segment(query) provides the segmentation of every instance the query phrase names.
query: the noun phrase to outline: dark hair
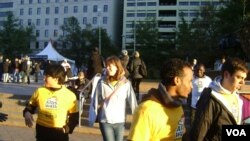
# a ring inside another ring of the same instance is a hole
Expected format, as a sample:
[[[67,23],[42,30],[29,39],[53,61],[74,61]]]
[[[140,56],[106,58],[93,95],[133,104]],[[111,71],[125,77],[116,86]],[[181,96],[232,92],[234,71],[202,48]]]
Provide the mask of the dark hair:
[[[245,61],[244,61],[240,59],[235,57],[236,58],[228,58],[225,62],[222,67],[222,74],[226,71],[228,71],[232,76],[236,71],[240,71],[238,70],[248,73],[248,67]],[[223,75],[222,76],[223,78]]]
[[[47,75],[52,77],[53,78],[58,78],[58,84],[64,84],[66,75],[64,68],[60,65],[58,64],[52,64],[48,66],[44,72],[44,75]]]
[[[177,58],[172,58],[174,59],[171,59],[165,62],[161,70],[161,75],[162,83],[166,86],[168,86],[173,85],[174,79],[177,76],[181,77],[184,76],[183,68],[187,67],[191,69],[192,69],[191,65],[189,64],[191,63],[189,63]]]

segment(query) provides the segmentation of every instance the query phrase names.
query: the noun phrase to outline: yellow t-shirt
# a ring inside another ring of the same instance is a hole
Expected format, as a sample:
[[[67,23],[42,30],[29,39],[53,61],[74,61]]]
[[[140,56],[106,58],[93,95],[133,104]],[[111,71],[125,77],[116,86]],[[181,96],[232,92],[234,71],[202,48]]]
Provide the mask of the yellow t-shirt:
[[[141,104],[136,110],[135,114],[134,114],[132,123],[129,134],[128,139],[134,141],[181,141],[183,135],[185,131],[184,121],[185,119],[183,110],[181,106],[176,108],[167,108],[163,106],[157,102],[151,100],[147,100],[147,101]]]
[[[68,113],[73,113],[78,112],[78,107],[76,98],[75,94],[63,86],[60,90],[54,91],[52,91],[44,87],[38,88],[34,93],[31,98],[29,102],[30,105],[38,107],[38,113],[37,124],[47,127],[52,127],[61,128],[66,124],[67,116]]]

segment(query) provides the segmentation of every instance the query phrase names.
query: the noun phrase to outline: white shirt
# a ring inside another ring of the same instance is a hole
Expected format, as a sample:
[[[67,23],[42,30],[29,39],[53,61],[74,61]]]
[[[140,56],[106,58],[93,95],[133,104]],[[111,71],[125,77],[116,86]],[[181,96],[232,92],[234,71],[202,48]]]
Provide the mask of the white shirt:
[[[192,92],[192,96],[191,107],[196,109],[196,104],[199,99],[204,88],[208,87],[212,81],[213,80],[209,77],[205,75],[205,76],[201,78],[197,77],[194,77],[193,82],[192,80],[193,87]]]

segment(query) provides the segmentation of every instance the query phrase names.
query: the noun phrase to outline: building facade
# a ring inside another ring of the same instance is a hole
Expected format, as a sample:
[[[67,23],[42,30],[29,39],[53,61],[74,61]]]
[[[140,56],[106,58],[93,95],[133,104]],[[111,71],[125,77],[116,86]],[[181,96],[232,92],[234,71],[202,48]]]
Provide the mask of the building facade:
[[[136,35],[136,30],[134,30],[139,21],[145,21],[147,17],[155,18],[158,23],[158,27],[160,34],[159,39],[174,39],[176,36],[175,31],[178,27],[178,25],[181,21],[181,14],[183,14],[185,20],[188,22],[199,15],[201,6],[207,6],[211,4],[215,6],[221,6],[224,4],[219,0],[124,0],[124,7],[123,18],[124,16],[123,22],[122,47],[123,49],[136,50]],[[130,44],[134,44],[134,48],[128,48]]]
[[[60,35],[63,35],[63,32],[60,28],[67,19],[68,18],[73,16],[77,18],[80,25],[82,29],[86,28],[86,25],[91,25],[92,28],[96,28],[100,27],[106,30],[112,41],[114,45],[118,46],[121,42],[121,37],[122,27],[121,29],[122,21],[122,1],[116,0],[0,0],[0,25],[6,18],[6,11],[11,11],[19,20],[21,25],[25,26],[34,25],[35,27],[35,34],[37,38],[36,42],[31,43],[30,47],[35,50],[39,51],[43,49],[47,44],[49,40],[57,41]]]

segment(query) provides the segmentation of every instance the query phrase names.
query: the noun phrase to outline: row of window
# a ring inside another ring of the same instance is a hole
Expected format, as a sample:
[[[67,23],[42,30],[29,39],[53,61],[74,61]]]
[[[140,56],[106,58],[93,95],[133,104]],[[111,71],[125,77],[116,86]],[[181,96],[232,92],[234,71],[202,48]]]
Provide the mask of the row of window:
[[[217,1],[211,1],[213,2],[208,1],[204,1],[198,2],[200,1],[196,2],[198,1],[191,1],[189,2],[179,2],[179,6],[189,6],[187,5],[194,6],[207,6],[211,4],[211,5],[216,6],[222,5],[224,3]]]
[[[51,7],[46,7],[45,10],[45,14],[47,15],[51,14],[51,10],[50,12]],[[68,6],[64,6],[63,13],[65,14],[69,13],[69,8]],[[93,10],[94,14],[96,12],[100,12],[100,10],[99,10],[97,5],[95,5],[93,6]],[[36,10],[36,14],[39,15],[41,15],[42,11],[42,8],[38,7]],[[72,13],[73,11],[73,13],[77,13],[79,12],[78,7],[79,6],[74,6],[73,9]],[[60,11],[59,7],[55,7],[54,10],[54,14],[59,14],[60,12]],[[86,13],[88,12],[88,6],[86,5],[83,6],[83,11],[81,12]],[[108,5],[104,5],[103,7],[103,11],[101,12],[108,12]],[[33,10],[33,8],[29,8],[28,11],[28,15],[32,15],[33,13],[34,8]],[[22,9],[24,8],[20,9],[20,13],[18,14],[23,15],[24,15],[24,9]]]
[[[179,6],[189,6],[187,5],[194,6],[206,6],[211,4],[215,6],[218,6],[222,4],[221,2],[215,1],[211,2],[205,1],[203,2],[192,1],[188,2],[179,2]],[[133,2],[131,2],[127,3],[128,8],[129,7],[136,6],[156,6],[157,5],[156,2],[137,2],[137,5]],[[159,4],[162,5],[169,5],[167,4]]]
[[[47,29],[45,30],[44,31],[44,37],[47,37],[45,38],[50,37],[51,37],[49,34],[49,30]],[[54,31],[53,29],[53,37],[57,37],[60,35],[58,33],[59,31],[55,29]],[[36,30],[36,37],[40,37],[40,30]]]
[[[102,24],[100,20],[100,24],[106,25],[108,22],[108,17],[102,17]],[[93,25],[97,25],[98,21],[98,17],[93,17],[92,19],[92,23]],[[88,19],[87,17],[83,17],[82,22],[82,24],[87,25],[85,24],[89,24]],[[50,19],[48,18],[46,18],[44,22],[45,27],[46,26],[49,26],[50,24]],[[55,25],[59,25],[59,20],[58,18],[54,18],[53,24]],[[35,24],[36,26],[40,26],[41,24],[41,19],[36,19],[36,23]],[[32,25],[32,19],[28,19],[27,23],[29,24],[27,25]],[[20,25],[24,25],[24,23],[23,19],[20,19]],[[66,19],[65,17],[63,22],[64,24],[67,20],[67,17]]]
[[[38,3],[42,3],[42,1],[45,1],[47,3],[55,2],[56,3],[63,2],[67,2],[71,1],[74,2],[78,2],[78,0],[25,0],[27,1],[23,0],[20,0],[20,4],[25,4],[27,2],[29,4]]]
[[[156,6],[157,5],[156,2],[146,2],[148,3],[144,2],[139,2],[138,1],[137,6]],[[132,2],[128,3],[127,4],[128,7],[135,6],[135,3],[130,3]]]
[[[137,13],[137,15],[136,13],[137,17],[156,17],[156,13]],[[127,13],[127,17],[135,17],[135,13]]]

